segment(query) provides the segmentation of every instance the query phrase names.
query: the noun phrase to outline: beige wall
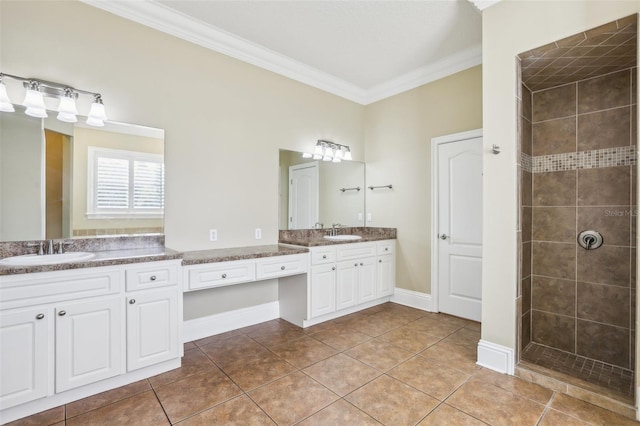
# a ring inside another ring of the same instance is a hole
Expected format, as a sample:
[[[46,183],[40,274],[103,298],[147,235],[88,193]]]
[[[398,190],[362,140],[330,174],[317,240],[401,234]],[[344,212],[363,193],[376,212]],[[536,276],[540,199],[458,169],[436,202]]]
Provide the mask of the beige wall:
[[[485,155],[484,172],[483,223],[484,234],[482,339],[515,349],[516,345],[516,314],[515,309],[517,270],[517,236],[516,121],[516,77],[515,58],[517,54],[637,12],[640,8],[640,4],[635,1],[556,1],[550,2],[505,0],[483,11],[483,124],[485,152],[494,144],[499,145],[503,152],[499,155]]]
[[[431,237],[430,184],[431,138],[474,129],[482,127],[481,94],[482,68],[478,66],[367,106],[365,118],[366,160],[367,185],[393,185],[393,189],[367,190],[367,212],[372,214],[373,221],[366,226],[397,227],[397,287],[431,294],[430,273],[430,243]]]

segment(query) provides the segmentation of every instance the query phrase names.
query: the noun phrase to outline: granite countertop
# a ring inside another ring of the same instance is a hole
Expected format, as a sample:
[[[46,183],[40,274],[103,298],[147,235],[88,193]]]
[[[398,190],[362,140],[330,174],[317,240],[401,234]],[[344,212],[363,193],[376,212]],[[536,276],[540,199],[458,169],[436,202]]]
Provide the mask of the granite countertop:
[[[263,246],[257,246],[206,250],[183,252],[183,265],[190,265],[230,261],[251,259],[260,258],[307,253],[309,249],[298,247],[289,247],[281,245],[267,245]]]
[[[71,262],[47,265],[38,265],[20,266],[14,265],[8,266],[4,265],[0,265],[0,276],[30,273],[55,271],[96,267],[116,265],[177,259],[182,259],[182,253],[163,247],[149,247],[145,248],[135,248],[116,250],[94,251],[95,257],[90,259],[77,262]]]
[[[318,230],[307,229],[303,230],[281,230],[279,236],[279,243],[308,247],[358,243],[396,239],[396,228],[355,227],[349,228],[340,228],[339,235],[357,235],[363,238],[356,240],[329,240],[324,238],[327,233],[328,229]]]

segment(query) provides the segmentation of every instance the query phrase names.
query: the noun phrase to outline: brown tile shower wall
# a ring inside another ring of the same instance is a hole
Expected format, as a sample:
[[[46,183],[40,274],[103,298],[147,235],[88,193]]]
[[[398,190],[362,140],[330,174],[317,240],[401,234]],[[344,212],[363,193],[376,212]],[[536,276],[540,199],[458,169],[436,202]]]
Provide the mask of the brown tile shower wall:
[[[531,126],[533,162],[531,208],[523,201],[523,231],[526,225],[530,230],[531,275],[530,280],[531,297],[530,316],[532,341],[625,368],[633,368],[635,312],[635,207],[635,146],[636,110],[635,68],[532,93]],[[577,233],[587,229],[596,230],[604,236],[604,246],[587,252],[576,243]],[[619,147],[634,147],[622,150],[620,158],[609,149]],[[548,156],[543,164],[536,161],[543,156]],[[523,255],[528,252],[523,236]],[[523,172],[523,192],[527,183]]]
[[[521,240],[520,287],[521,306],[520,329],[520,349],[524,349],[531,341],[531,291],[532,219],[532,175],[530,165],[521,164],[520,169],[520,218]],[[519,143],[521,155],[519,157],[523,163],[522,158],[530,158],[532,154],[532,92],[523,84],[520,89],[521,95],[519,102]]]

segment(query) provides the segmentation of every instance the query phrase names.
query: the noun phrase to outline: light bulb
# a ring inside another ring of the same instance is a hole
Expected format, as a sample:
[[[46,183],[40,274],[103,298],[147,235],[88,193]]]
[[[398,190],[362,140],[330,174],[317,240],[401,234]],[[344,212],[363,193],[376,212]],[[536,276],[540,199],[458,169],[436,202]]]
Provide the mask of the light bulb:
[[[25,114],[27,115],[38,118],[44,118],[48,117],[48,115],[46,111],[46,109],[42,109],[31,107],[27,108],[26,107]]]
[[[15,110],[8,96],[5,84],[4,83],[0,81],[0,111],[7,112],[14,112]]]
[[[314,151],[314,155],[319,156],[317,155],[322,156],[323,154],[323,149],[322,145],[318,144],[315,147]]]
[[[324,157],[321,155],[314,154],[313,157],[314,160],[320,160]]]
[[[332,161],[333,158],[330,156],[325,156],[321,159],[324,161]]]
[[[302,158],[311,158],[314,156],[310,153],[305,152],[302,154]]]
[[[340,163],[342,160],[339,158],[335,157],[332,161],[334,163]]]
[[[61,99],[58,109],[59,113],[57,117],[60,121],[73,123],[77,122],[77,110],[73,92],[69,89],[66,89],[64,95]]]
[[[326,147],[324,150],[324,156],[327,157],[332,158],[333,156],[333,151],[331,147]]]
[[[342,148],[335,150],[335,158],[338,159],[342,159],[343,157],[343,153]]]
[[[61,121],[71,123],[75,123],[78,121],[76,115],[62,112],[58,112],[57,119]]]
[[[345,153],[344,154],[343,159],[349,161],[353,160],[352,159],[351,153],[349,148],[347,148]]]

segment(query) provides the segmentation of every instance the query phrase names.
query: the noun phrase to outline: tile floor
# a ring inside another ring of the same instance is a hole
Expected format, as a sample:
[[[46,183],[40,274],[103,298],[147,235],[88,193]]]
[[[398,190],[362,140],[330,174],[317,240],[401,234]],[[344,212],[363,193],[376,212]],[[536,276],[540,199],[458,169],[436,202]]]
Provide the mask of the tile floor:
[[[449,316],[435,314],[389,303],[303,330],[279,319],[185,344],[185,355],[181,368],[17,421],[12,425],[214,425],[274,425],[479,425],[624,425],[637,423],[617,414],[517,378],[493,372],[475,365],[476,347],[480,334],[480,324]]]
[[[594,390],[608,393],[617,398],[632,405],[634,400],[634,376],[633,371],[556,349],[530,342],[521,354],[521,359],[556,372],[563,373],[575,379],[584,380],[587,385],[592,385]]]

